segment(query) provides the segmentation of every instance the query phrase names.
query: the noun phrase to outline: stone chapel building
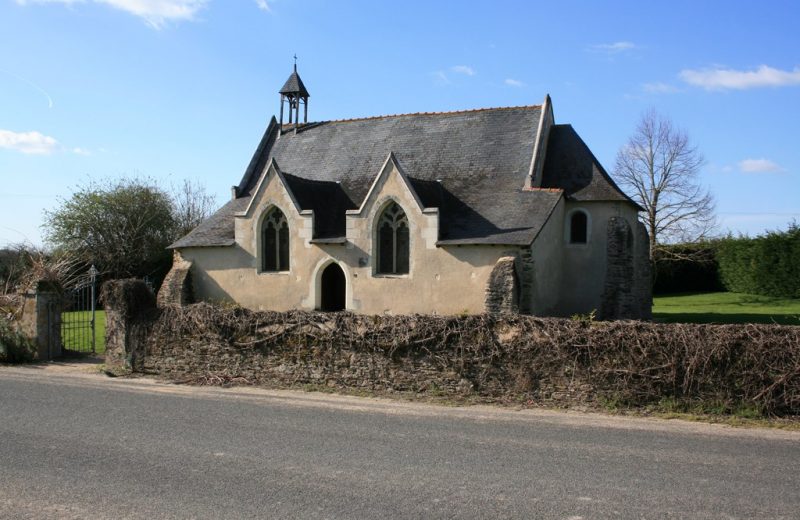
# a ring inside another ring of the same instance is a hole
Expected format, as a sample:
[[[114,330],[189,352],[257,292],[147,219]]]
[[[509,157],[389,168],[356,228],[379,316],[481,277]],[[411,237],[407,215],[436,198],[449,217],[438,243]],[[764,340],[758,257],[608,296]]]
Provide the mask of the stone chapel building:
[[[174,265],[159,296],[162,304],[197,300],[234,302],[255,310],[346,310],[364,314],[517,312],[546,316],[564,316],[595,311],[600,318],[650,318],[651,299],[647,233],[636,217],[641,208],[618,188],[571,125],[555,123],[549,95],[541,105],[382,116],[337,121],[307,122],[309,93],[295,69],[280,91],[280,119],[273,117],[230,201],[190,233],[173,244]]]

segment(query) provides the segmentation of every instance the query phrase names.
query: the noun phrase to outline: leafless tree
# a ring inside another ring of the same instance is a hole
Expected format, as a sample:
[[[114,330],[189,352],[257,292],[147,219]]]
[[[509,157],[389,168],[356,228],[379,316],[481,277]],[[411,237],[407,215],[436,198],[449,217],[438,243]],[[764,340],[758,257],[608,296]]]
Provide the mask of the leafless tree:
[[[635,132],[626,145],[621,148],[616,156],[615,177],[620,186],[646,211],[640,217],[650,234],[650,254],[652,259],[660,244],[694,242],[707,238],[714,227],[716,222],[714,211],[715,207],[713,196],[698,183],[698,174],[705,160],[697,147],[691,144],[687,135],[683,130],[674,127],[671,121],[651,109],[643,114]]]
[[[177,239],[188,233],[211,214],[216,208],[216,197],[209,194],[201,184],[185,179],[182,185],[176,188],[173,187],[171,194],[177,228]]]

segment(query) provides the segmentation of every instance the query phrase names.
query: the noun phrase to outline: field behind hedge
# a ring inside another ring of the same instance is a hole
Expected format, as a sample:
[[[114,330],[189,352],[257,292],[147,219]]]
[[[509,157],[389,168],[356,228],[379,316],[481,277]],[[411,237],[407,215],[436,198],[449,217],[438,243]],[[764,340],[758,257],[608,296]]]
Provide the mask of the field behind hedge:
[[[698,293],[654,296],[653,315],[654,321],[668,323],[718,323],[722,324],[743,323],[760,323],[767,324],[800,325],[800,299],[794,299],[725,292],[715,292],[711,293]]]

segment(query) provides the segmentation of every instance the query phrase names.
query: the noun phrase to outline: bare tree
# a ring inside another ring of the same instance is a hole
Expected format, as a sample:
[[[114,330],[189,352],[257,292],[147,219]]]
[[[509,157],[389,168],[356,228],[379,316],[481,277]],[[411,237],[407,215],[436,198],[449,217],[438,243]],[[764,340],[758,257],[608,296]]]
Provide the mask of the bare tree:
[[[708,237],[716,222],[714,213],[715,205],[712,195],[698,183],[698,175],[704,160],[697,147],[691,144],[687,135],[684,131],[674,127],[671,121],[651,109],[643,114],[635,132],[627,143],[616,153],[615,178],[625,191],[632,194],[632,198],[646,210],[641,218],[650,235],[650,252],[651,260],[662,243],[695,242]]]
[[[188,233],[208,217],[216,208],[216,197],[209,194],[201,184],[185,179],[182,184],[177,188],[173,187],[171,194],[172,198],[177,228],[177,239]]]

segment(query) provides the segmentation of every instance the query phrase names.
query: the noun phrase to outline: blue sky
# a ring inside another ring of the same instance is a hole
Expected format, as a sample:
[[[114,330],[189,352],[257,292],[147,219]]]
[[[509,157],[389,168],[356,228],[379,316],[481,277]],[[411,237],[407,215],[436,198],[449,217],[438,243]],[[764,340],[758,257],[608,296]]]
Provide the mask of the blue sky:
[[[539,104],[547,92],[552,96],[557,123],[571,123],[610,172],[617,151],[627,140],[642,113],[651,106],[685,130],[707,159],[700,179],[716,197],[721,232],[756,234],[786,227],[800,213],[800,2],[616,2],[450,1],[400,2],[312,0],[0,0],[0,246],[24,242],[41,245],[43,212],[91,180],[148,175],[166,186],[195,178],[223,203],[241,176],[271,116],[279,110],[278,90],[291,71],[293,53],[298,55],[298,69],[310,93],[309,120],[322,120],[386,114]]]

